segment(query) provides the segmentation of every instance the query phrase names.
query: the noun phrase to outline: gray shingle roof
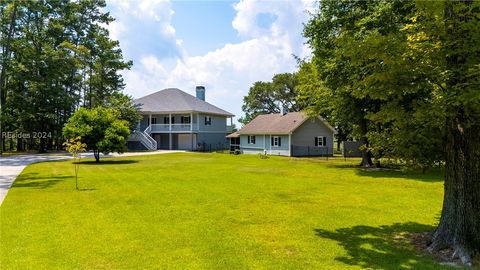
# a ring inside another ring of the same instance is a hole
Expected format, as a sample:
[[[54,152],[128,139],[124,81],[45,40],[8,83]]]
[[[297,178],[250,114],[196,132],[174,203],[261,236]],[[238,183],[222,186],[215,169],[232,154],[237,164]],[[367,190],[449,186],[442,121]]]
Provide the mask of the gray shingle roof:
[[[254,135],[267,134],[273,134],[284,135],[292,133],[295,129],[299,127],[308,117],[305,113],[301,112],[291,112],[284,115],[280,114],[267,114],[259,115],[246,125],[237,132],[237,134],[250,134]],[[323,118],[319,117],[320,120],[330,129],[335,132],[334,128],[329,125]]]
[[[234,116],[233,114],[195,97],[177,88],[168,88],[134,100],[134,103],[140,105],[140,112],[146,112],[165,113],[174,112],[199,112],[219,115]]]

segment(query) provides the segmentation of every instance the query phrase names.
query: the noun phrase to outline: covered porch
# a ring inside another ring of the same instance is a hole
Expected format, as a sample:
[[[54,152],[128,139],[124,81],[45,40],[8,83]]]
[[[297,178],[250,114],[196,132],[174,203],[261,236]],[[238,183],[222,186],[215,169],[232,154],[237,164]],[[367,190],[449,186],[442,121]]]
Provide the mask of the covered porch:
[[[240,135],[237,131],[226,136],[230,143],[230,153],[235,153],[237,150],[240,151]]]
[[[168,150],[185,150],[192,151],[197,150],[197,133],[152,133],[151,135],[153,139],[157,142],[157,149]]]

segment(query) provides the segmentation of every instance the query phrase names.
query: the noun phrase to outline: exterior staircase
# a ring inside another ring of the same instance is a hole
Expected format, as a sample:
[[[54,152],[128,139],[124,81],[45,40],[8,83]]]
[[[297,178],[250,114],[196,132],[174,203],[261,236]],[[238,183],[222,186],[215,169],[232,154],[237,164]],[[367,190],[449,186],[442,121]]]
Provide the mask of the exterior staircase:
[[[157,143],[150,135],[151,130],[151,126],[148,126],[143,132],[141,131],[136,130],[132,132],[130,140],[134,141],[138,141],[149,150],[157,150]]]

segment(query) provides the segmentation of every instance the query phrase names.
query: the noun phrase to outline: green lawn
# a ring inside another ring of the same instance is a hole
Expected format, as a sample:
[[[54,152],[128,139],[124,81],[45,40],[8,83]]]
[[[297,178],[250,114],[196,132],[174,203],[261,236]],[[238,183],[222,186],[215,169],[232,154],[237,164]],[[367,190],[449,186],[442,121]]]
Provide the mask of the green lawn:
[[[352,161],[272,157],[265,160],[253,155],[178,153],[174,154],[142,156],[103,160],[100,165],[90,161],[81,165],[79,183],[82,191],[74,190],[73,166],[69,161],[34,164],[26,168],[16,181],[0,209],[1,234],[0,245],[2,269],[229,269],[443,269],[429,258],[417,255],[408,243],[407,233],[433,230],[441,209],[443,183],[441,173],[435,172],[426,174],[385,171],[364,171],[351,167]]]

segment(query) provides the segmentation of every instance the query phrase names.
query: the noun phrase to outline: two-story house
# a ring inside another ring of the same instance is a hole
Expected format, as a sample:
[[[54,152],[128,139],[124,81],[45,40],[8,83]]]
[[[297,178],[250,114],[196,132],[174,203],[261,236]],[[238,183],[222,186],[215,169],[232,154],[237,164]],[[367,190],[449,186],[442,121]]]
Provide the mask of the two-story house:
[[[140,112],[143,118],[139,121],[137,130],[134,131],[128,143],[128,148],[132,150],[139,150],[144,149],[153,150],[157,149],[186,150],[209,150],[224,149],[227,147],[226,134],[231,132],[233,114],[217,107],[205,101],[205,87],[201,86],[196,86],[196,97],[176,88],[165,89],[143,97],[139,98],[133,101],[140,107]],[[230,125],[227,125],[227,119],[230,119]]]

